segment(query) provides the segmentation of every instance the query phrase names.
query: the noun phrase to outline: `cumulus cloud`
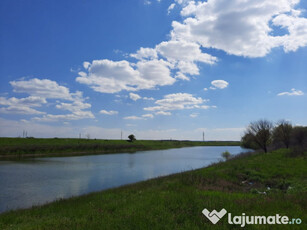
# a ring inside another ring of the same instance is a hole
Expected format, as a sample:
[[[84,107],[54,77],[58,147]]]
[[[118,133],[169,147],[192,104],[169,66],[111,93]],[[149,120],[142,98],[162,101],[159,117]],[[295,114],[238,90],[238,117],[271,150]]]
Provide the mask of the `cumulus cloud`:
[[[185,80],[186,81],[190,81],[190,77],[189,79],[187,76],[180,72],[177,72],[176,76],[174,77],[177,79]]]
[[[75,78],[77,82],[88,85],[94,90],[98,92],[107,93],[114,93],[119,92],[123,90],[130,91],[136,91],[142,89],[152,89],[158,86],[170,85],[174,83],[175,79],[170,76],[169,63],[163,60],[141,60],[133,65],[129,62],[124,60],[115,62],[110,60],[105,59],[103,60],[94,60],[91,64],[87,71],[87,73],[83,72],[79,72],[79,77]]]
[[[45,113],[32,108],[33,107],[41,107],[43,103],[44,104],[47,103],[46,99],[44,98],[33,96],[28,96],[30,97],[22,98],[18,98],[12,97],[10,98],[0,97],[0,105],[6,107],[1,107],[0,109],[0,113],[11,114],[28,114],[26,115],[33,114],[43,114]]]
[[[158,58],[157,51],[155,49],[151,48],[145,48],[141,47],[137,52],[138,53],[132,54],[129,55],[132,57],[140,60],[145,59],[156,59]]]
[[[201,109],[206,109],[210,107],[206,105],[202,105],[209,100],[202,99],[201,97],[194,97],[193,95],[186,93],[175,93],[177,94],[173,94],[165,95],[163,99],[155,101],[155,104],[157,104],[157,106],[148,107],[144,108],[144,110],[149,111],[160,111],[165,112],[173,110],[192,109],[196,108]]]
[[[118,111],[109,110],[111,111],[103,110],[102,110],[98,113],[108,115],[114,115],[118,114]]]
[[[56,106],[57,109],[67,110],[73,112],[75,112],[86,109],[91,108],[91,104],[82,102],[83,101],[76,101],[72,103],[61,103],[57,105]]]
[[[135,101],[141,99],[141,98],[142,97],[137,94],[133,93],[129,93],[129,95],[130,99]]]
[[[0,108],[0,113],[29,114],[45,114],[41,117],[34,117],[33,120],[38,121],[49,122],[53,121],[76,120],[87,118],[95,118],[91,111],[84,111],[87,109],[91,108],[91,104],[83,102],[86,98],[83,97],[83,93],[79,91],[73,92],[75,93],[70,92],[69,88],[60,85],[56,82],[48,79],[40,79],[34,78],[29,80],[11,81],[10,83],[13,88],[13,91],[17,93],[26,93],[32,96],[27,97],[18,99],[14,97],[8,99],[4,98],[0,98],[0,105],[4,105],[9,107]],[[47,99],[57,99],[55,108],[62,110],[70,111],[72,113],[66,114],[58,114],[60,115],[48,114],[34,109],[31,107],[39,107],[47,103]],[[90,64],[85,62],[83,66],[89,68]],[[60,101],[62,100],[69,101],[69,103]]]
[[[182,74],[199,75],[199,69],[195,62],[200,62],[210,64],[214,64],[217,60],[217,58],[210,55],[202,52],[199,45],[195,43],[181,40],[181,41],[174,40],[162,42],[156,46],[156,51],[170,62],[174,64],[174,69],[177,68],[180,72],[179,76],[177,73],[177,78],[185,80],[188,78]]]
[[[123,90],[130,91],[136,91],[144,89],[153,89],[161,86],[172,85],[177,80],[189,80],[191,75],[199,75],[199,63],[213,64],[218,61],[217,57],[204,52],[204,48],[212,48],[225,51],[229,54],[248,57],[262,57],[266,55],[275,47],[283,47],[286,52],[294,51],[300,47],[307,45],[307,19],[301,16],[302,10],[295,8],[299,0],[283,0],[279,1],[271,0],[236,0],[230,1],[224,0],[195,1],[191,0],[177,0],[169,6],[169,11],[175,7],[175,3],[180,5],[183,22],[173,21],[169,41],[163,41],[152,48],[142,47],[129,56],[137,60],[129,61],[97,60],[83,63],[85,71],[81,71],[76,79],[80,83],[87,85],[97,92],[108,93],[115,93]],[[286,35],[273,35],[281,29],[286,30]],[[217,88],[212,85],[212,89]]]
[[[67,87],[58,85],[58,83],[54,81],[47,79],[42,79],[32,78],[34,79],[27,80],[15,81],[11,81],[10,83],[13,88],[13,91],[17,93],[26,93],[32,96],[40,97],[45,98],[62,99],[69,100],[73,100],[73,96],[72,95]]]
[[[281,96],[286,96],[284,95],[289,96],[301,96],[305,94],[300,90],[296,90],[295,88],[292,88],[290,92],[282,92],[276,95]]]
[[[212,86],[211,85],[210,89],[217,89],[215,88],[222,89],[227,88],[229,84],[227,81],[223,80],[215,80],[211,82]]]
[[[21,99],[14,97],[8,98],[0,97],[0,105],[11,106],[23,106],[21,105],[32,107],[39,107],[43,104],[47,103],[46,99],[44,98],[34,96],[30,96],[25,98],[19,98]]]
[[[162,42],[156,46],[156,50],[163,56],[168,60],[172,62],[177,61],[183,61],[190,62],[197,61],[206,63],[210,64],[214,64],[217,60],[216,57],[214,57],[206,53],[202,52],[199,45],[195,43],[182,40],[170,40],[172,41]]]
[[[226,0],[210,0],[205,2],[185,1],[176,1],[184,6],[180,14],[186,18],[182,23],[175,21],[173,23],[173,28],[171,35],[173,40],[183,40],[191,42],[195,42],[206,48],[214,48],[222,50],[230,54],[249,57],[262,57],[269,53],[272,48],[282,46],[286,52],[293,51],[302,46],[306,46],[307,38],[307,23],[306,18],[300,17],[300,10],[294,8],[300,0],[283,0],[279,1],[271,0],[249,0],[245,1],[237,0],[232,1]],[[273,26],[286,29],[288,33],[284,35],[273,36],[273,31],[279,28],[274,28]]]

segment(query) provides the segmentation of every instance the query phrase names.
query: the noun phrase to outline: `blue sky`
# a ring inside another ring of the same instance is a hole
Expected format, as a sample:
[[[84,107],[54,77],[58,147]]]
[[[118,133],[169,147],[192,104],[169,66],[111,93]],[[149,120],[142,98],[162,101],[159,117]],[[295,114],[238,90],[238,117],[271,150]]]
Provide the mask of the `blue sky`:
[[[274,121],[285,119],[296,125],[307,125],[307,105],[306,101],[307,85],[307,5],[306,1],[290,0],[275,1],[271,0],[243,1],[210,0],[197,2],[186,0],[141,0],[93,1],[77,0],[71,1],[1,0],[0,5],[0,136],[22,136],[24,129],[33,137],[75,137],[88,135],[92,138],[120,139],[121,130],[125,137],[132,133],[139,139],[180,139],[201,140],[203,130],[208,140],[239,140],[249,122],[264,118]]]

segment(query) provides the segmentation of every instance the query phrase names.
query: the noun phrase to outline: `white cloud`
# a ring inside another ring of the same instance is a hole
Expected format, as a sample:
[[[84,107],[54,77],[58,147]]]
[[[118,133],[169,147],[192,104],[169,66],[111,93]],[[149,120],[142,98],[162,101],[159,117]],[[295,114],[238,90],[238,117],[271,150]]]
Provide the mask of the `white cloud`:
[[[139,89],[150,89],[156,87],[154,86],[159,86],[172,85],[175,81],[175,80],[170,74],[170,63],[160,59],[160,60],[141,61],[136,64],[139,72],[142,79],[143,80],[142,85],[139,86]]]
[[[26,93],[32,96],[40,97],[45,98],[62,99],[69,100],[73,100],[73,97],[68,88],[63,86],[58,85],[57,82],[47,79],[40,79],[34,78],[29,80],[13,81],[10,82],[13,88],[13,91],[17,93]]]
[[[173,114],[171,112],[159,111],[154,114],[159,115],[169,116]]]
[[[128,61],[124,61],[112,62],[114,61],[103,59],[105,60],[94,60],[88,69],[88,73],[83,72],[79,72],[80,77],[75,78],[77,82],[88,85],[94,90],[98,92],[111,93],[120,92],[118,91],[125,90],[132,91],[136,90],[138,84],[140,84],[140,80],[139,72],[133,69]]]
[[[130,99],[135,101],[141,99],[141,98],[142,97],[137,94],[133,93],[129,93],[129,95]]]
[[[83,67],[86,69],[88,69],[90,66],[91,65],[90,62],[83,62]]]
[[[155,49],[149,48],[145,48],[141,47],[137,52],[138,53],[132,54],[129,55],[132,57],[140,60],[143,59],[156,59],[158,58],[157,51]]]
[[[160,86],[173,85],[177,79],[184,80],[189,80],[190,75],[199,75],[199,68],[198,63],[214,64],[219,60],[215,57],[203,52],[203,48],[212,48],[222,50],[230,54],[248,57],[262,57],[269,53],[273,47],[283,47],[286,52],[294,51],[300,47],[307,45],[307,19],[301,16],[302,10],[295,8],[299,0],[232,0],[212,0],[206,1],[177,0],[169,6],[169,10],[173,9],[176,3],[182,7],[181,14],[184,18],[183,22],[173,21],[169,41],[164,41],[152,48],[142,47],[135,53],[129,55],[137,60],[133,62],[126,61],[98,60],[83,63],[86,72],[79,72],[78,82],[87,85],[97,92],[108,93],[115,93],[123,90],[130,91],[136,91],[144,89],[154,89]],[[275,31],[279,32],[281,28],[288,32],[283,35],[274,35]],[[152,1],[144,1],[146,5]]]
[[[149,107],[144,108],[144,110],[149,111],[164,111],[178,110],[187,109],[200,108],[204,108],[202,104],[208,101],[199,97],[197,98],[190,94],[186,93],[175,93],[177,94],[173,94],[165,95],[163,99],[155,101],[155,104],[157,104],[157,106]]]
[[[62,114],[58,115],[50,114],[45,115],[42,117],[36,117],[32,119],[38,121],[43,122],[53,122],[69,120],[77,120],[91,118],[91,119],[95,118],[95,117],[91,111],[85,111],[83,110],[91,108],[91,104],[80,101],[84,99],[80,98],[77,98],[74,102],[70,103],[60,103],[56,105],[57,110],[58,109],[65,110],[72,112],[69,114]]]
[[[210,89],[216,89],[214,88],[222,89],[227,88],[229,84],[227,81],[221,80],[215,80],[210,83],[215,87],[210,87]]]
[[[192,118],[194,118],[198,117],[199,113],[194,113],[190,114],[191,119]]]
[[[35,107],[39,107],[43,104],[47,103],[46,99],[44,98],[33,96],[28,96],[30,97],[22,98],[19,99],[14,97],[8,99],[3,97],[0,97],[0,105],[11,106],[24,106]]]
[[[306,18],[300,17],[300,10],[294,9],[299,0],[282,0],[278,1],[274,0],[235,0],[231,1],[227,0],[210,0],[205,2],[185,1],[176,1],[180,4],[183,4],[183,8],[180,14],[186,18],[182,23],[174,21],[171,36],[173,40],[183,40],[191,42],[195,42],[206,48],[214,48],[222,50],[230,54],[251,57],[262,57],[269,53],[272,48],[282,46],[286,52],[293,51],[307,44],[307,22]],[[271,26],[282,27],[288,31],[288,34],[275,36],[273,34],[275,28]]]
[[[175,77],[176,79],[187,80],[185,81],[190,81],[190,80],[187,76],[180,72],[177,72],[176,76]]]
[[[57,109],[67,110],[73,112],[77,112],[82,110],[85,109],[91,108],[91,104],[82,102],[83,101],[75,101],[72,103],[61,103],[57,105],[56,106]]]
[[[214,57],[206,53],[202,53],[202,52],[199,45],[193,42],[189,42],[182,40],[173,40],[169,41],[166,41],[162,42],[156,46],[156,50],[163,56],[168,60],[171,62],[176,61],[184,61],[191,62],[196,61],[210,64],[214,64],[217,60],[216,57]]]
[[[167,12],[168,12],[169,15],[171,11],[175,8],[176,4],[174,3],[172,3],[168,8]]]
[[[83,72],[79,72],[79,77],[75,78],[77,82],[88,85],[94,90],[98,92],[107,93],[114,93],[119,92],[123,90],[132,91],[136,91],[142,89],[151,89],[157,86],[172,85],[176,80],[170,76],[169,63],[165,61],[161,60],[142,60],[136,63],[137,64],[132,64],[127,61],[119,61],[117,62],[105,59],[103,60],[94,60],[90,66],[87,71],[88,73]]]
[[[36,117],[32,118],[33,121],[46,122],[54,122],[72,120],[77,120],[89,118],[95,118],[91,111],[84,111],[78,110],[80,111],[76,111],[70,114],[62,114],[58,115],[50,114],[44,115],[41,117]]]
[[[108,115],[114,115],[118,114],[118,111],[109,110],[111,111],[103,110],[102,110],[98,113]]]
[[[287,28],[289,32],[289,34],[283,36],[280,40],[280,42],[284,48],[286,52],[292,51],[296,51],[299,47],[303,47],[307,45],[307,19],[305,18],[297,17],[300,15],[300,11],[292,11],[292,15],[284,14],[279,15],[273,19],[273,23],[275,26],[279,26],[283,28]]]
[[[209,64],[213,64],[217,62],[217,58],[210,55],[202,52],[199,45],[193,42],[170,40],[172,41],[162,42],[155,47],[158,53],[164,57],[170,62],[175,64],[175,68],[179,69],[181,73],[185,73],[193,75],[198,75],[199,71],[198,66],[194,62],[201,62]]]
[[[26,115],[41,114],[45,114],[45,112],[38,111],[38,110],[25,106],[10,106],[8,107],[4,107],[0,108],[0,113],[7,114],[19,114]]]
[[[32,108],[30,107],[39,107],[48,102],[43,98],[34,96],[30,96],[28,97],[19,99],[14,97],[8,99],[3,97],[0,97],[0,105],[4,106],[8,106],[6,107],[1,107],[0,109],[0,113],[11,114],[28,114],[26,115],[33,114],[43,114],[45,113]]]
[[[153,118],[155,116],[152,114],[145,114],[143,115],[142,116],[142,117],[147,118]]]
[[[128,117],[124,117],[123,119],[128,120],[143,120],[144,118],[143,117],[133,116],[126,116]]]
[[[301,96],[305,94],[300,90],[296,90],[295,88],[292,88],[290,92],[283,92],[276,95],[281,96],[285,96],[283,95],[292,96]]]
[[[83,98],[83,93],[79,91],[74,92],[76,93],[71,93],[67,87],[61,86],[56,82],[48,79],[42,79],[32,78],[34,79],[26,80],[12,81],[9,83],[13,86],[13,91],[19,93],[26,93],[31,95],[31,96],[24,98],[19,99],[14,97],[7,99],[3,97],[0,97],[0,105],[7,106],[0,108],[0,113],[21,114],[36,114],[34,115],[45,114],[41,117],[35,117],[31,119],[38,121],[48,121],[77,120],[87,118],[95,118],[91,111],[83,111],[86,109],[91,108],[91,104],[83,102],[87,98]],[[57,109],[70,111],[70,114],[58,114],[60,115],[48,114],[34,109],[31,107],[41,107],[42,105],[47,103],[47,99],[60,99],[56,101],[57,105],[55,106]],[[62,102],[59,100],[64,100],[73,101],[70,103]],[[87,66],[86,62],[84,65]]]
[[[154,98],[152,97],[143,97],[143,100],[154,100]]]

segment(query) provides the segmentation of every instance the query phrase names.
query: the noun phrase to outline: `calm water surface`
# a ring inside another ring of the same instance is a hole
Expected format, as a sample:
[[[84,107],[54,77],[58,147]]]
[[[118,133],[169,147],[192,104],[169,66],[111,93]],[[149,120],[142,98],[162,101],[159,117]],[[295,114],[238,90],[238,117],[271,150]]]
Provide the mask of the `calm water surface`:
[[[194,147],[175,149],[138,152],[133,154],[129,153],[70,157],[35,158],[23,161],[0,161],[0,212],[14,209],[30,207],[34,205],[38,205],[53,201],[57,199],[70,197],[136,182],[156,177],[199,168],[206,166],[221,159],[221,153],[227,150],[233,154],[248,151],[237,146],[223,146],[215,147],[208,146],[204,147]]]

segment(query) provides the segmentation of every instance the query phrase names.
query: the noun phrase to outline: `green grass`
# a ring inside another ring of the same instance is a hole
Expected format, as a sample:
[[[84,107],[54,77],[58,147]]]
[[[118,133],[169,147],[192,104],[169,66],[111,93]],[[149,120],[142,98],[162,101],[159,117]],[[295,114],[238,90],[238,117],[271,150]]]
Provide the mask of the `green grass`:
[[[60,200],[47,205],[26,210],[12,211],[0,215],[0,229],[48,229],[52,230],[79,229],[306,229],[307,213],[307,156],[288,157],[288,150],[279,150],[268,154],[246,155],[202,169],[176,174],[118,188],[64,200]],[[299,225],[249,225],[244,228],[234,225],[228,225],[226,216],[215,225],[211,224],[201,212],[204,208],[220,210],[224,208],[233,215],[240,215],[245,212],[248,216],[262,215],[266,216],[278,214],[288,216],[292,218],[301,218],[303,222]],[[258,192],[266,192],[265,195]]]
[[[151,150],[175,148],[195,146],[225,146],[227,145],[236,146],[240,145],[240,142],[222,141],[211,141],[207,142],[193,141],[164,141],[142,140],[138,140],[133,142],[129,142],[125,140],[115,140],[83,139],[61,138],[0,138],[0,157],[7,157],[44,156],[56,156],[79,155],[126,152],[132,152],[144,150]]]

